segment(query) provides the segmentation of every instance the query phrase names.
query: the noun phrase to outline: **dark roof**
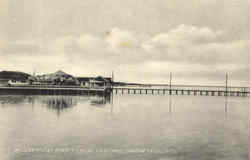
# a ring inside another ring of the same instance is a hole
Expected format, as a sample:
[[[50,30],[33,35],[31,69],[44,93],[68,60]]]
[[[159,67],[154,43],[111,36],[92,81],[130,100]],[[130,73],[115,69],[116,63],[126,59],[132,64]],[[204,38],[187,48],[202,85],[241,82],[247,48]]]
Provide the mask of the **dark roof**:
[[[108,82],[110,81],[106,78],[101,76],[99,76],[94,79],[94,80],[99,81]]]
[[[80,81],[86,81],[84,82],[90,81],[88,80],[95,78],[93,77],[77,77],[77,80]]]
[[[27,80],[30,75],[26,73],[17,71],[3,71],[1,72],[0,73],[0,79],[7,79],[22,80]]]
[[[111,78],[109,77],[105,77],[100,76],[96,77],[77,77],[77,80],[86,82],[90,80],[91,79],[93,79],[99,81],[111,82]]]

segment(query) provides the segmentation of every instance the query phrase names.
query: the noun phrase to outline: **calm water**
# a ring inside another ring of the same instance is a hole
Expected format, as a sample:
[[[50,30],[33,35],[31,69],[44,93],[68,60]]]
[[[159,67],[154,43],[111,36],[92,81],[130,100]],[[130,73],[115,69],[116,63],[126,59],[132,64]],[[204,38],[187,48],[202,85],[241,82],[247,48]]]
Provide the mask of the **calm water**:
[[[249,158],[249,150],[250,102],[250,98],[234,97],[229,97],[226,101],[225,97],[183,96],[153,95],[115,95],[113,97],[63,96],[16,96],[0,95],[0,160],[59,160],[63,159],[68,160],[74,159],[85,160],[154,160],[244,160]]]

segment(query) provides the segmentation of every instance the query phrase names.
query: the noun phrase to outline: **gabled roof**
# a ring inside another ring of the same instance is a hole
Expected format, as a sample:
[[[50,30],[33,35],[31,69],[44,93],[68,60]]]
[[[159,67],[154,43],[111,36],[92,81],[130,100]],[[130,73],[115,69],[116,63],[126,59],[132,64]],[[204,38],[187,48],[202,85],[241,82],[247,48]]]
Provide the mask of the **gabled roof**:
[[[81,81],[87,82],[91,80],[99,81],[106,82],[111,82],[111,78],[107,77],[98,76],[96,77],[77,77],[78,80]]]
[[[108,82],[108,80],[101,76],[96,77],[94,80],[97,81]]]

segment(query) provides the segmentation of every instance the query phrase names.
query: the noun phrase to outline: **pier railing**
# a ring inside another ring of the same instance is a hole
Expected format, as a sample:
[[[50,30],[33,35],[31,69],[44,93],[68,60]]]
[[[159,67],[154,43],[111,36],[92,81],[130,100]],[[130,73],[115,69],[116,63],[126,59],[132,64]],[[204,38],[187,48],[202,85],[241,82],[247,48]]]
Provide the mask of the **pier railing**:
[[[48,95],[67,94],[75,94],[79,95],[84,94],[109,94],[111,91],[112,90],[104,86],[102,87],[95,86],[95,87],[76,86],[71,86],[45,85],[27,85],[25,86],[1,86],[0,89],[0,94],[35,94]]]
[[[168,94],[173,95],[171,94],[178,95],[193,95],[220,96],[243,96],[245,97],[250,95],[250,87],[226,86],[228,87],[222,86],[212,86],[192,85],[172,85],[171,87],[168,85],[157,85],[155,86],[151,85],[145,86],[140,85],[136,86],[113,86],[113,92],[117,94],[119,93],[124,94]]]
[[[101,86],[94,86],[96,87],[88,86],[84,86],[68,85],[23,85],[21,86],[1,86],[1,88],[21,88],[28,89],[26,88],[42,89],[52,88],[57,89],[65,88],[66,89],[106,89],[111,87]]]
[[[10,86],[0,87],[1,94],[2,93],[6,93],[4,92],[11,91],[30,92],[39,93],[45,91],[50,93],[63,92],[68,92],[66,91],[74,92],[78,93],[78,91],[83,92],[88,92],[86,93],[93,92],[106,92],[110,93],[111,91],[116,94],[155,94],[184,95],[217,96],[239,96],[246,97],[250,95],[250,87],[227,86],[212,86],[190,85],[172,85],[171,87],[168,85],[155,85],[157,86],[149,85],[142,85],[120,86],[105,86],[101,87],[95,86],[96,87],[80,86],[69,86],[47,85],[28,85],[26,86]]]

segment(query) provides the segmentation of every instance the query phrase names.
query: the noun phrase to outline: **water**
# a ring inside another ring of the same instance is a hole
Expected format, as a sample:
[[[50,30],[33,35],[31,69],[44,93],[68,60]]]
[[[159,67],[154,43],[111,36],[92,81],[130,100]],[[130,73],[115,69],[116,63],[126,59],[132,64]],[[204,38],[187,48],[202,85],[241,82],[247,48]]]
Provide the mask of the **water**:
[[[102,159],[113,160],[190,160],[241,160],[249,159],[249,153],[250,99],[241,97],[218,97],[196,96],[181,96],[155,95],[122,95],[118,94],[110,97],[76,96],[42,96],[0,95],[0,156],[2,160],[63,160],[78,159],[95,160]]]

